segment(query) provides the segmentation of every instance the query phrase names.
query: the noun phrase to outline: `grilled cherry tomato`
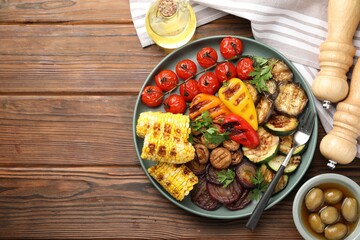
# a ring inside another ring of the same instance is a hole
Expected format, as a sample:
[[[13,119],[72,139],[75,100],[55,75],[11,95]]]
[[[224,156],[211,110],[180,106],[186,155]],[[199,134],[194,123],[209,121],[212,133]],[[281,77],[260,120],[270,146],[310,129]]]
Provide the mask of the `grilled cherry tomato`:
[[[167,97],[164,101],[164,108],[166,112],[170,112],[175,114],[178,113],[184,113],[186,109],[186,104],[185,99],[181,96],[177,94],[171,94],[171,95]]]
[[[219,82],[221,83],[237,76],[236,68],[235,65],[230,62],[224,62],[219,64],[218,64],[215,69],[215,73],[217,77]]]
[[[168,91],[176,87],[176,86],[178,82],[178,78],[176,74],[173,71],[166,69],[161,71],[156,75],[155,76],[155,81],[156,85],[162,89],[164,91]]]
[[[238,38],[232,37],[226,37],[224,38],[223,38],[220,44],[220,52],[225,59],[229,59],[233,57],[237,56],[241,54],[243,49],[242,41]]]
[[[192,77],[196,74],[197,70],[197,66],[192,60],[188,59],[184,59],[177,63],[176,68],[175,66],[176,73],[180,78],[184,80],[188,79]]]
[[[218,57],[216,50],[210,47],[203,47],[197,54],[197,60],[199,64],[202,68],[207,68],[217,63]]]
[[[192,79],[190,79],[180,86],[179,90],[180,94],[187,102],[191,102],[194,97],[198,94],[200,93],[198,86],[198,82],[196,80]]]
[[[214,72],[205,72],[203,75],[202,74],[198,80],[198,83],[199,89],[201,93],[205,93],[214,95],[218,90],[220,88],[220,84]]]
[[[151,85],[145,87],[141,95],[141,99],[144,104],[149,107],[155,107],[159,106],[162,102],[163,98],[163,94],[162,89],[155,85]]]
[[[239,79],[240,78],[242,80],[247,80],[251,79],[251,76],[248,74],[254,70],[253,65],[253,60],[250,58],[243,58],[239,60],[236,66],[237,74]]]
[[[230,133],[230,139],[246,147],[251,148],[255,148],[259,145],[260,141],[259,137],[257,133],[251,126],[248,122],[238,115],[232,113],[225,116],[224,121],[222,125],[222,131],[225,131]]]

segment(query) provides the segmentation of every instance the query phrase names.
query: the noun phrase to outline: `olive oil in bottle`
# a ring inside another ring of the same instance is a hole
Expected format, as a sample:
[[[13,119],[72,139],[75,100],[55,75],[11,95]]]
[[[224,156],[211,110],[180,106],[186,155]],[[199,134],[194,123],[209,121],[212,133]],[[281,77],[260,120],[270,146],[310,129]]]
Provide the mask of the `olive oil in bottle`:
[[[148,34],[155,43],[161,47],[168,49],[174,49],[179,47],[187,43],[192,37],[195,31],[196,27],[196,17],[194,12],[188,0],[157,0],[152,3],[147,13],[145,21],[146,29]]]

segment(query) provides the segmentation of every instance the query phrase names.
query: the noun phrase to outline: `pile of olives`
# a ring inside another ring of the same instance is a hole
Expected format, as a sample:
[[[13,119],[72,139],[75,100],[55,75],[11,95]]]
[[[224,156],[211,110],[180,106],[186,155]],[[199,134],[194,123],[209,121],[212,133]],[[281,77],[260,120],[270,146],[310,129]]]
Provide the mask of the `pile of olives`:
[[[304,201],[309,225],[312,231],[325,237],[325,239],[332,240],[336,240],[345,238],[351,232],[359,218],[358,203],[356,199],[350,196],[346,196],[343,191],[333,187],[327,188],[315,187],[310,189],[306,195]]]

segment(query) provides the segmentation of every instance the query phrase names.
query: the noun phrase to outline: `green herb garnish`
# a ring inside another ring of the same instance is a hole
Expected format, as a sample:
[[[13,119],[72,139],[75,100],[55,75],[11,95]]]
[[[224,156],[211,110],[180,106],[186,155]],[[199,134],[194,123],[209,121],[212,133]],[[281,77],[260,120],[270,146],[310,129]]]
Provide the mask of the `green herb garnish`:
[[[230,183],[234,181],[235,177],[235,172],[233,170],[229,169],[225,170],[221,170],[221,171],[217,173],[217,180],[222,184],[225,189]]]
[[[211,127],[207,129],[203,132],[203,134],[205,139],[205,143],[208,144],[213,144],[218,145],[224,141],[229,139],[229,134],[228,132],[220,133],[218,129],[215,127]]]
[[[221,133],[213,124],[213,122],[209,112],[208,111],[204,111],[201,115],[191,122],[191,128],[195,131],[200,131],[203,135],[205,139],[205,143],[206,145],[210,144],[214,144],[217,145],[221,143],[225,140],[229,139],[229,133],[227,132]]]
[[[268,91],[268,90],[266,83],[266,81],[272,78],[272,65],[268,65],[268,60],[264,58],[255,56],[253,57],[254,63],[253,62],[254,68],[254,70],[248,74],[252,77],[251,83],[256,87],[256,89],[260,92]]]
[[[255,174],[251,179],[252,183],[256,186],[255,187],[250,193],[250,197],[252,200],[256,200],[260,199],[261,194],[266,190],[269,184],[270,183],[266,182],[264,177],[260,169],[257,169],[257,170]]]
[[[194,131],[198,131],[204,128],[206,128],[210,127],[213,123],[212,119],[209,112],[207,111],[205,111],[193,121],[191,121],[191,127]]]

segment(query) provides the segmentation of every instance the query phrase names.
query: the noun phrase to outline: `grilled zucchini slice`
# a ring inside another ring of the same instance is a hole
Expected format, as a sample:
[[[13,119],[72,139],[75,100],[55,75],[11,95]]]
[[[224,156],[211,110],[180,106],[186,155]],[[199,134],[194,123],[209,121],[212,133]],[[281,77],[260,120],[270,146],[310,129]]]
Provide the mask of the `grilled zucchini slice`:
[[[291,82],[292,83],[286,83],[279,86],[279,93],[275,100],[274,105],[275,103],[275,109],[279,112],[283,113],[290,116],[295,116],[295,117],[302,113],[308,101],[308,97],[303,89],[299,84]]]
[[[297,118],[295,117],[288,117],[284,115],[272,115],[269,119],[264,125],[264,128],[271,133],[275,135],[280,136],[289,135],[295,132],[299,123]]]
[[[251,161],[254,163],[264,163],[268,161],[273,158],[277,154],[279,147],[280,143],[280,139],[279,136],[276,136],[266,131],[263,127],[259,127],[257,131],[260,141],[259,145],[256,148],[252,149],[243,146],[242,148],[244,156],[245,156]]]
[[[301,162],[301,156],[294,156],[290,158],[289,162],[285,168],[284,171],[284,173],[291,173],[295,171],[297,169]],[[282,163],[286,157],[283,155],[277,155],[267,163],[270,168],[275,171],[278,171]]]
[[[264,178],[264,181],[269,184],[273,179],[275,176],[275,172],[266,165],[268,164],[262,164],[260,167],[260,171],[262,174]],[[288,174],[283,174],[280,178],[274,190],[273,194],[277,193],[284,189],[287,185],[289,179]]]
[[[258,121],[258,124],[261,125],[267,121],[273,111],[273,101],[263,95],[262,95],[259,101],[256,105],[256,109]]]
[[[280,141],[279,154],[286,155],[288,154],[293,145],[293,135],[288,135],[286,136],[282,136],[280,137]],[[298,155],[302,154],[305,150],[307,145],[305,144],[296,147],[293,153],[293,155]]]

